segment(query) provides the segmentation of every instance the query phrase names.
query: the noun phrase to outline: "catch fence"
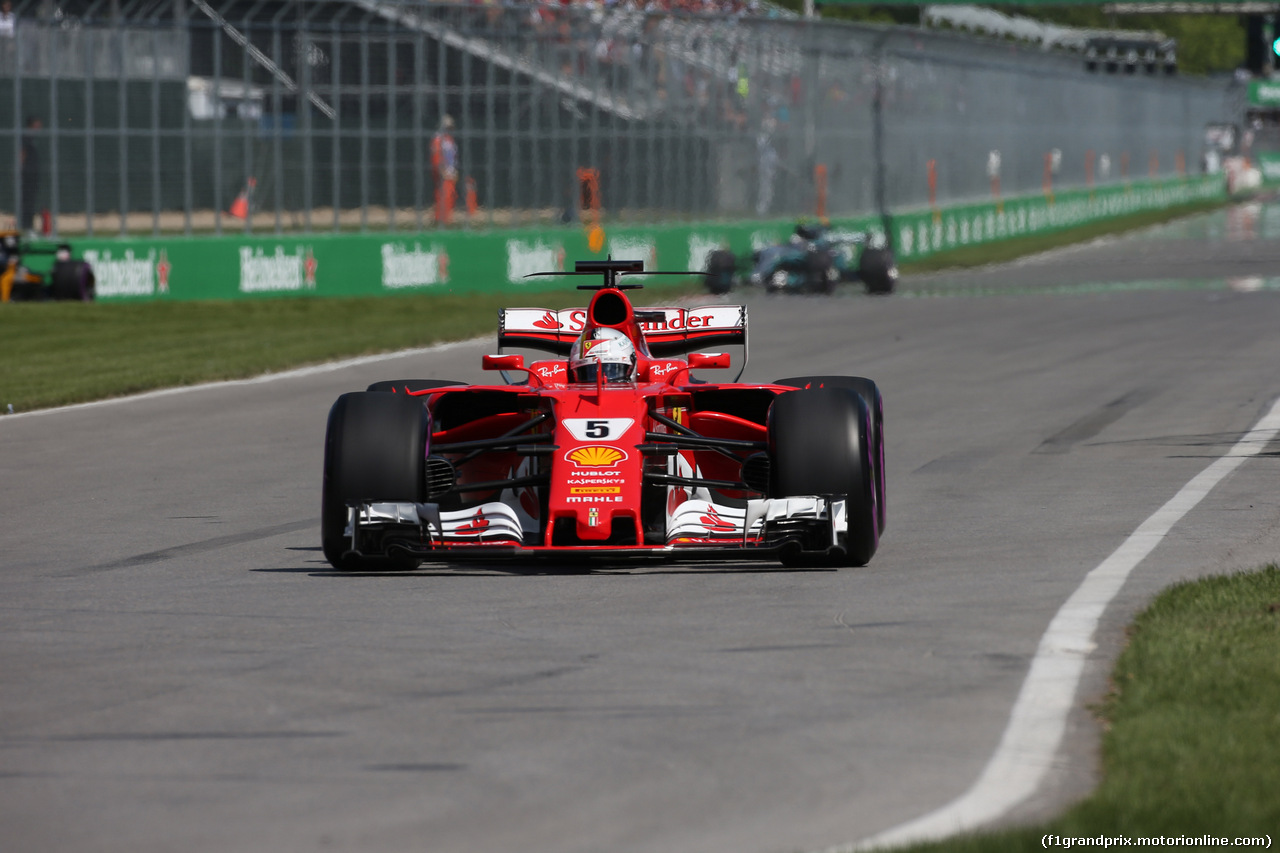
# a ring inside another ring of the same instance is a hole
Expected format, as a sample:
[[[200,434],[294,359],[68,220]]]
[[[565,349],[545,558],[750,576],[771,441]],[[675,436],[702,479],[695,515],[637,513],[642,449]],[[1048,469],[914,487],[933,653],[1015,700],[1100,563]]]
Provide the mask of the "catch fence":
[[[857,215],[1198,171],[1204,124],[1232,119],[1232,84],[1177,76],[1088,72],[1081,57],[947,32],[731,13],[698,16],[656,15],[620,3],[609,7],[512,2],[469,5],[383,0],[16,0],[13,37],[0,33],[0,162],[13,164],[0,188],[0,218],[27,228],[47,210],[49,227],[59,234],[283,232],[542,226],[600,218],[619,223]],[[453,142],[456,175],[432,156]]]

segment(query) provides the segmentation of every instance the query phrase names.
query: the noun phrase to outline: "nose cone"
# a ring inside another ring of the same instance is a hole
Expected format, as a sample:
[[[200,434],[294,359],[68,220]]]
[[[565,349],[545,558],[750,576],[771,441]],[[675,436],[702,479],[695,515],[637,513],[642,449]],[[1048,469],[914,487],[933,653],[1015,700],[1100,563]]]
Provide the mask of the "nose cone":
[[[639,511],[644,459],[635,447],[643,441],[647,414],[646,403],[632,388],[607,389],[602,393],[573,398],[559,403],[555,442],[558,447],[549,498],[553,544],[639,544]]]

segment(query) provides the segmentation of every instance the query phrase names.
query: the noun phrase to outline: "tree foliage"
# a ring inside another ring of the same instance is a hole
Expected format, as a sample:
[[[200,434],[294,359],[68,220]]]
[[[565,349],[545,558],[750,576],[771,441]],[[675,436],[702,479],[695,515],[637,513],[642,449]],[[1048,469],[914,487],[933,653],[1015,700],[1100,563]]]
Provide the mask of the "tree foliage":
[[[1157,31],[1176,40],[1179,73],[1202,75],[1228,73],[1243,65],[1245,60],[1245,29],[1242,19],[1236,14],[1161,14],[1119,15],[1105,13],[1100,6],[991,6],[1005,14],[1084,28]],[[922,7],[906,5],[848,4],[819,6],[822,18],[865,22],[919,25]],[[803,0],[773,0],[780,5],[798,12],[802,10]]]

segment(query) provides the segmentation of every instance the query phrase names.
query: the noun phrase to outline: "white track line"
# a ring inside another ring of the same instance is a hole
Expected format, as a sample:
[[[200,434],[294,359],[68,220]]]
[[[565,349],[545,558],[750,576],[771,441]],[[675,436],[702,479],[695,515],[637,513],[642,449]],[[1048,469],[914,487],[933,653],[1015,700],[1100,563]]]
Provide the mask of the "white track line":
[[[1095,647],[1094,635],[1102,614],[1133,570],[1163,539],[1176,524],[1247,458],[1255,455],[1280,432],[1280,399],[1228,452],[1207,467],[1142,524],[1113,553],[1087,575],[1081,585],[1061,607],[1046,630],[1014,706],[1002,740],[977,781],[964,795],[935,811],[853,844],[831,848],[824,853],[845,853],[938,839],[977,828],[998,819],[1029,798],[1045,779],[1064,736],[1068,716],[1088,658]]]
[[[464,341],[448,342],[425,347],[359,357],[273,373],[269,373],[245,379],[217,381],[162,389],[143,393],[60,407],[9,414],[0,413],[0,425],[13,420],[114,405],[219,388],[259,384],[332,372],[351,367],[408,356],[429,354],[480,341],[485,338],[475,338]]]

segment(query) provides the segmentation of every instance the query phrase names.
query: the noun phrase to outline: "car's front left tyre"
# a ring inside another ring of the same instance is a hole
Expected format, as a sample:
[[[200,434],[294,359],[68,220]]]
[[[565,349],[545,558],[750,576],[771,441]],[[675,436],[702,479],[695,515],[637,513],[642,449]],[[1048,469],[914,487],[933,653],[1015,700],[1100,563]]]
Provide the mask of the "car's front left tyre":
[[[847,388],[856,391],[862,398],[871,416],[869,438],[873,463],[873,478],[876,493],[878,530],[883,535],[887,521],[886,458],[884,440],[884,412],[882,395],[875,382],[865,377],[834,375],[816,375],[784,378],[776,380],[773,384],[805,389],[818,388]]]
[[[722,295],[728,293],[733,287],[736,270],[736,259],[732,252],[724,249],[713,250],[708,256],[705,280],[708,291],[715,295]]]
[[[858,262],[858,276],[863,282],[868,293],[875,295],[887,295],[894,291],[898,277],[898,269],[892,251],[887,248],[868,248],[863,249]]]
[[[862,566],[868,563],[878,547],[879,531],[871,431],[872,414],[860,394],[849,388],[800,389],[778,395],[771,405],[767,422],[770,462],[770,498],[812,496],[842,498],[845,503],[847,530],[842,548],[831,547],[824,555],[813,550],[798,554],[783,552],[783,562],[789,565],[821,564]]]

